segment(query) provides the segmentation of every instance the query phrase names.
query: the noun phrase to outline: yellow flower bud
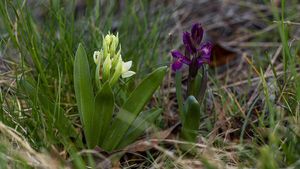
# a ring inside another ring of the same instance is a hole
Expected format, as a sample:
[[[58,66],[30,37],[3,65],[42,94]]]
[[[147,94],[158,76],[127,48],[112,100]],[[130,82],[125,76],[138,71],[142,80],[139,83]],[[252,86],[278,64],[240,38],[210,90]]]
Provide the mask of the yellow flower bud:
[[[122,65],[123,61],[122,62],[121,57],[119,57],[117,61],[117,63],[115,67],[115,71],[113,75],[113,76],[110,81],[110,85],[111,85],[115,84],[120,76],[121,76],[122,72],[123,64]]]
[[[111,67],[111,61],[110,56],[107,56],[103,64],[103,78],[102,76],[103,80],[104,81],[105,81],[109,79]]]
[[[101,52],[99,51],[95,51],[93,55],[94,61],[96,65],[99,65],[101,61],[102,55],[101,57]]]

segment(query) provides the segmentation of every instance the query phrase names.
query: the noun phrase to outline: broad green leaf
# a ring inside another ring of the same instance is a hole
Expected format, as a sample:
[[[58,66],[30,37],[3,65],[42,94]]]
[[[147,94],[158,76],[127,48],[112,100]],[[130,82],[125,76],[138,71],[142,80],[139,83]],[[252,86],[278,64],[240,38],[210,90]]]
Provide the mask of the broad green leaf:
[[[194,96],[189,96],[186,101],[185,106],[185,117],[182,126],[182,133],[181,133],[184,139],[188,141],[195,142],[196,140],[197,135],[197,131],[199,127],[200,123],[200,105]]]
[[[96,95],[95,100],[95,112],[93,120],[94,120],[92,128],[94,134],[97,139],[97,143],[96,144],[100,145],[102,142],[104,138],[105,140],[104,136],[106,132],[107,131],[112,119],[114,107],[114,97],[113,92],[109,84],[109,82],[106,82],[98,94]]]
[[[88,144],[88,147],[91,148],[96,145],[92,145],[92,140],[96,138],[94,138],[94,134],[92,131],[91,126],[93,126],[94,103],[94,99],[93,86],[91,80],[90,69],[86,53],[84,48],[80,43],[79,45],[75,56],[74,67],[74,85],[77,104],[81,120],[85,134],[86,139]]]
[[[162,110],[163,109],[153,109],[151,110],[145,111],[141,113],[140,114],[134,121],[131,126],[128,130],[126,134],[119,145],[118,148],[122,148],[132,143],[140,136],[144,133],[146,129],[153,126],[153,123],[158,117],[161,114]]]
[[[112,124],[111,130],[112,131],[106,134],[106,138],[102,146],[102,148],[103,148],[109,151],[115,149],[123,138],[126,133],[128,129],[139,114],[147,103],[151,98],[153,94],[159,86],[161,83],[166,73],[167,69],[167,67],[160,67],[154,71],[143,80],[139,85],[130,95],[121,108]]]

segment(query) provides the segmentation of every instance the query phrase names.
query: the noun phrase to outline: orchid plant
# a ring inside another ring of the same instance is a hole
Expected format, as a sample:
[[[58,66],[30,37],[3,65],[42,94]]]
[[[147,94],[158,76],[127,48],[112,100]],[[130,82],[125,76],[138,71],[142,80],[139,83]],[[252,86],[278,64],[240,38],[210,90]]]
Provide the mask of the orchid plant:
[[[94,148],[97,146],[104,150],[109,151],[122,148],[136,140],[154,121],[160,114],[162,110],[158,108],[149,110],[142,112],[143,109],[161,83],[168,67],[161,67],[155,70],[143,79],[141,83],[135,88],[124,102],[123,105],[117,105],[115,98],[119,96],[114,93],[114,86],[118,83],[120,78],[128,78],[133,76],[135,72],[131,71],[132,61],[123,61],[121,54],[121,48],[119,44],[119,39],[118,35],[109,34],[102,38],[103,41],[102,49],[94,52],[93,58],[96,65],[95,78],[96,87],[95,91],[92,82],[92,77],[90,73],[90,68],[85,50],[83,45],[79,44],[75,57],[74,66],[74,85],[78,109],[88,148]]]
[[[204,31],[201,24],[197,23],[192,26],[191,32],[184,32],[182,37],[184,46],[185,47],[184,54],[180,51],[176,50],[171,51],[174,61],[171,66],[173,70],[176,74],[176,94],[178,102],[181,121],[182,121],[182,137],[189,141],[196,141],[197,134],[197,130],[199,126],[200,122],[200,104],[204,96],[207,84],[207,69],[205,65],[211,62],[210,61],[213,45],[209,42],[202,42]],[[182,76],[180,70],[184,66],[182,65],[187,65],[189,69],[188,79],[187,98],[184,105],[183,102],[183,98],[181,88],[182,80]],[[198,73],[201,71],[203,73]]]

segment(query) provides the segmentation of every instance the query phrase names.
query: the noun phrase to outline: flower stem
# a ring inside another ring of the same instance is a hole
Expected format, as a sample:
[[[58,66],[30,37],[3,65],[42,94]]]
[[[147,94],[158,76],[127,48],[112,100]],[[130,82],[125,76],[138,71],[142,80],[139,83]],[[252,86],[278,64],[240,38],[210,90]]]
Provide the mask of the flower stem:
[[[199,103],[201,104],[203,100],[203,98],[205,94],[205,92],[207,88],[208,77],[207,76],[207,70],[204,65],[203,67],[202,65],[202,78],[201,83],[200,90],[199,94],[197,98]]]
[[[176,95],[176,96],[179,109],[180,120],[181,118],[182,122],[184,117],[183,110],[184,112],[183,107],[183,101],[182,90],[181,85],[182,87],[182,73],[180,71],[176,71],[175,78]]]

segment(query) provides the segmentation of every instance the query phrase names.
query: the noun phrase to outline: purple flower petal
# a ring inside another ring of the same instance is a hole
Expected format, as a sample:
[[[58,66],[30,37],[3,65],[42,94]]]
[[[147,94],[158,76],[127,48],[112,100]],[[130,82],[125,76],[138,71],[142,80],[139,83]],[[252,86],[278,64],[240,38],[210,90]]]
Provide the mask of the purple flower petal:
[[[198,69],[200,67],[205,63],[207,62],[205,62],[200,58],[197,59],[197,63]]]
[[[181,62],[187,64],[187,65],[191,64],[191,60],[185,56],[183,56],[180,60]]]
[[[211,54],[213,45],[211,43],[207,42],[203,44],[202,44],[199,50],[201,53],[201,54],[197,59],[198,65],[199,67],[203,65],[205,63],[210,63],[211,59]]]
[[[208,64],[211,62],[210,57],[211,56],[204,55],[202,56],[198,58],[197,57],[197,62],[198,66],[200,66],[205,63]]]
[[[184,56],[180,51],[176,50],[175,50],[171,52],[172,56],[177,59],[184,57]]]
[[[210,64],[211,60],[210,62],[210,59],[198,58],[197,61],[197,65],[199,69],[203,64]]]
[[[210,57],[213,45],[209,42],[205,42],[207,43],[202,44],[200,48],[200,51],[202,55],[209,56]]]
[[[202,24],[197,23],[195,24],[194,24],[191,30],[192,38],[194,41],[195,42],[199,45],[201,43],[203,36],[203,29],[201,25]]]
[[[190,59],[182,54],[182,53],[177,50],[175,50],[171,52],[172,56],[178,60],[179,61],[188,65],[191,63]]]
[[[192,42],[191,36],[189,32],[184,32],[183,35],[183,42],[185,46],[186,49],[191,53],[195,53],[196,51],[196,49]]]
[[[172,63],[172,67],[173,71],[177,71],[178,70],[182,67],[183,63],[179,60],[177,60]]]

